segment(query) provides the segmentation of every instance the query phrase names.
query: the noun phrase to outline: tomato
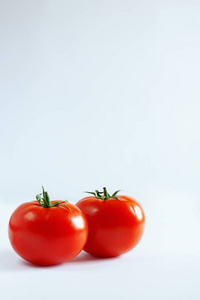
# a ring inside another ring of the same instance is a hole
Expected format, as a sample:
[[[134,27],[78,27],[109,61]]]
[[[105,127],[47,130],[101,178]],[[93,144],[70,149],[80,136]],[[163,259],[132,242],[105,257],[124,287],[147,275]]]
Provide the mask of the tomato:
[[[89,234],[87,242],[83,250],[94,256],[103,257],[113,257],[121,255],[133,249],[138,243],[142,237],[145,225],[145,217],[143,209],[139,203],[133,198],[128,196],[118,195],[116,194],[120,191],[116,191],[111,197],[107,191],[104,187],[104,192],[100,192],[96,189],[96,193],[89,192],[92,196],[85,197],[76,204],[80,208],[87,218],[89,227]]]
[[[28,261],[34,264],[41,265],[53,265],[62,263],[72,259],[82,250],[86,242],[88,235],[88,226],[86,218],[79,208],[72,204],[64,201],[50,201],[49,194],[43,190],[43,199],[40,194],[36,196],[37,201],[33,201],[21,204],[13,213],[9,222],[9,238],[12,246],[19,256]]]

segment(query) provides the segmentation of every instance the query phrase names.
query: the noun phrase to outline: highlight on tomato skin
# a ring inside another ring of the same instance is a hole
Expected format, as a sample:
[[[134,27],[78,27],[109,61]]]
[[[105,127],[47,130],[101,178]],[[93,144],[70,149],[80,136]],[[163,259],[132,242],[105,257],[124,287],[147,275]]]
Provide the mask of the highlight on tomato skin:
[[[139,242],[142,238],[145,226],[145,215],[142,207],[137,200],[129,196],[122,195],[118,195],[119,190],[110,195],[104,186],[102,193],[97,190],[94,192],[88,192],[90,195],[80,200],[76,204],[82,211],[85,215],[87,219],[89,227],[89,234],[88,239],[84,248],[84,251],[94,256],[101,257],[115,257],[126,253],[132,250]]]
[[[10,243],[17,254],[27,261],[34,264],[46,266],[55,265],[71,260],[79,254],[85,245],[88,237],[88,224],[85,216],[78,207],[66,201],[50,201],[49,194],[43,189],[43,193],[36,196],[36,201],[26,202],[17,207],[11,216],[9,221],[8,232]]]

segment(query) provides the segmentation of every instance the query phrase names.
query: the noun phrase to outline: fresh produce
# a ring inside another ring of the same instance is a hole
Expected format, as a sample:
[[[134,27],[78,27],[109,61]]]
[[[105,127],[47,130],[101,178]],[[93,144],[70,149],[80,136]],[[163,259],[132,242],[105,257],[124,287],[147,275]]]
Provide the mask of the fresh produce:
[[[104,186],[103,192],[96,191],[94,192],[87,192],[91,195],[84,198],[76,204],[82,211],[85,215],[87,219],[89,227],[89,234],[87,242],[84,248],[84,250],[92,255],[100,257],[113,257],[121,255],[133,249],[138,243],[142,237],[145,225],[145,217],[143,209],[139,203],[133,198],[129,196],[118,195],[119,190],[110,195]]]
[[[50,201],[49,194],[43,189],[43,193],[36,196],[37,201],[26,202],[20,205],[13,213],[9,222],[9,236],[10,242],[14,250],[25,260],[38,265],[53,265],[62,263],[72,259],[82,250],[86,242],[88,235],[88,226],[86,218],[78,207],[66,201]]]

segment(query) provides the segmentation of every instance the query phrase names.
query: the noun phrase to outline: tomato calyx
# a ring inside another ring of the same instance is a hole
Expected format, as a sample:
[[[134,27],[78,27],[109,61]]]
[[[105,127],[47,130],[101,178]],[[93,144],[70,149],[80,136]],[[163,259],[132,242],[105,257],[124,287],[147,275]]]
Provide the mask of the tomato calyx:
[[[117,199],[115,200],[119,200],[119,199],[116,195],[122,190],[118,190],[116,191],[111,195],[108,193],[106,187],[103,187],[103,192],[101,192],[97,190],[94,191],[96,192],[90,192],[86,191],[86,193],[92,194],[94,196],[98,199],[102,200],[106,200],[112,198]]]
[[[44,189],[43,185],[42,188],[43,192],[39,194],[36,195],[36,199],[41,206],[45,208],[50,208],[56,206],[60,204],[62,204],[68,208],[70,210],[72,209],[64,203],[69,201],[65,200],[64,202],[63,200],[57,201],[52,203],[50,200],[50,198],[48,192],[44,190]]]

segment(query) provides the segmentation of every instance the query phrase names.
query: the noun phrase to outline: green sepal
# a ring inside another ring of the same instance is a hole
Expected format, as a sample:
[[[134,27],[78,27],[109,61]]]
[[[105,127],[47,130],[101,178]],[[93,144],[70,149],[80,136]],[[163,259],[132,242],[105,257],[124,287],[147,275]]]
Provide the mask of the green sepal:
[[[95,190],[95,192],[85,192],[88,193],[96,197],[97,199],[104,200],[108,199],[113,198],[117,200],[119,200],[119,199],[116,195],[122,190],[118,190],[116,191],[111,195],[108,193],[106,187],[104,187],[103,190],[103,192],[99,192],[98,190]]]
[[[39,201],[43,200],[42,199],[41,194],[37,194],[36,196],[36,200]]]
[[[62,203],[64,203],[64,201],[57,201],[53,203],[51,203],[51,207],[56,206]]]
[[[95,196],[96,198],[96,196],[95,192],[91,192],[85,191],[85,193],[91,194]]]
[[[50,208],[58,205],[61,204],[65,205],[70,211],[72,209],[64,203],[69,201],[65,200],[64,202],[63,200],[57,201],[52,203],[50,200],[50,198],[48,192],[44,190],[44,188],[42,185],[42,191],[44,191],[40,194],[37,194],[36,197],[36,199],[41,206],[45,208]]]
[[[119,190],[115,191],[112,195],[113,199],[117,194],[118,193],[122,190]]]
[[[42,198],[41,195],[43,194],[37,194],[36,197],[36,199],[41,206],[44,206],[44,203],[41,202]]]
[[[71,211],[73,210],[67,205],[63,203],[63,205],[69,209]]]
[[[95,190],[96,194],[96,197],[99,199],[101,199],[102,195],[101,197],[102,192],[100,192],[97,190]]]

